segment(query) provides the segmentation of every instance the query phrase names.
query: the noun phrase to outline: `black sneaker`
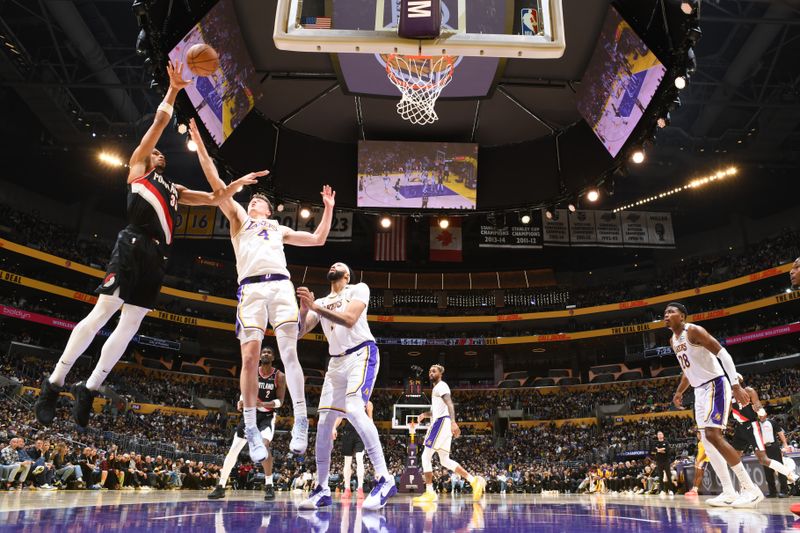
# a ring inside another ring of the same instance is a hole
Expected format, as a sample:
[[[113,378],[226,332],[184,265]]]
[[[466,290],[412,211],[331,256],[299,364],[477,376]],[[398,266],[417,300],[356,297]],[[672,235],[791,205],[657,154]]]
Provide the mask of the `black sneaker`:
[[[265,485],[264,492],[265,493],[264,498],[267,501],[271,501],[275,499],[274,485]]]
[[[73,387],[72,392],[75,398],[73,406],[73,416],[77,424],[82,427],[86,427],[89,421],[92,409],[93,401],[97,393],[88,389],[85,385],[85,382],[79,382]]]
[[[217,485],[212,492],[207,495],[208,500],[209,499],[220,499],[225,497],[225,492],[226,494],[225,488],[220,485]]]
[[[42,380],[40,393],[35,403],[34,407],[35,415],[40,424],[47,425],[51,424],[56,414],[56,409],[57,403],[62,387],[49,382],[49,375]]]

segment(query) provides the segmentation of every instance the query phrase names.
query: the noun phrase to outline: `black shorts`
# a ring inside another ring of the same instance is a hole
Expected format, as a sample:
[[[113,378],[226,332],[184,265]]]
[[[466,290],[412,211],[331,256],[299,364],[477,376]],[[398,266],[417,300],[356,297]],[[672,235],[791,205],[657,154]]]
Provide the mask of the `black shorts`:
[[[271,441],[274,435],[273,412],[256,411],[256,422],[259,432],[263,433],[267,429],[271,429],[269,441]],[[241,438],[245,438],[244,430],[245,428],[243,419],[236,427],[236,435]]]
[[[733,439],[731,444],[737,451],[746,452],[751,449],[765,451],[765,445],[760,431],[760,427],[757,422],[744,425],[738,424],[735,426]]]
[[[120,298],[127,304],[150,309],[154,307],[164,278],[168,249],[166,245],[130,227],[125,227],[118,235],[108,266],[104,280],[95,291],[100,294],[112,295],[118,288]]]
[[[344,456],[352,456],[356,453],[360,453],[364,451],[364,445],[356,431],[348,430],[341,435],[341,451]]]

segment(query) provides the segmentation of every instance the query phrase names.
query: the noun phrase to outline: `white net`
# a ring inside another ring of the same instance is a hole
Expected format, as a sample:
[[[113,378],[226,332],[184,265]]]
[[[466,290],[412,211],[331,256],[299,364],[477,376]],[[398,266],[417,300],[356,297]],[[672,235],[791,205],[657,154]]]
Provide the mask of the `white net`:
[[[391,54],[385,60],[388,79],[400,90],[402,96],[396,107],[399,115],[404,119],[414,124],[424,125],[432,123],[439,119],[435,109],[435,103],[442,91],[452,80],[455,57],[449,56],[405,56],[397,54]]]

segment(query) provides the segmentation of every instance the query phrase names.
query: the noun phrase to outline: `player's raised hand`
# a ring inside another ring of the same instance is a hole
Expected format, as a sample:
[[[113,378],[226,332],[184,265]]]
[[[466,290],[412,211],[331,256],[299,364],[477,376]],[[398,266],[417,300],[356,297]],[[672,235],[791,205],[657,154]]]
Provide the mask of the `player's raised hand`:
[[[183,64],[179,61],[174,62],[170,61],[167,66],[167,70],[170,81],[170,87],[179,91],[183,89],[193,82],[190,80],[184,80],[182,76],[183,72]]]
[[[328,185],[324,185],[321,194],[324,204],[326,208],[330,208],[334,207],[335,203],[335,191]]]
[[[198,151],[205,148],[203,140],[198,127],[194,118],[189,119],[189,134],[191,139],[196,143],[198,147]]]
[[[306,287],[300,286],[302,287],[297,287],[296,292],[298,299],[299,297],[301,307],[308,309],[313,309],[315,297],[313,292],[312,292]]]

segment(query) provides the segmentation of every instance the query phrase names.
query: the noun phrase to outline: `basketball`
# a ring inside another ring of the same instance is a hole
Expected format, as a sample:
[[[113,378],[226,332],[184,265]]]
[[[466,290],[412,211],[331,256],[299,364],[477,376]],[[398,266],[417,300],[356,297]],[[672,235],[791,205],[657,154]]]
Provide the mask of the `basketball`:
[[[189,48],[186,54],[186,62],[188,67],[195,75],[202,76],[209,76],[219,68],[219,57],[216,51],[210,46],[203,43],[193,45]]]

